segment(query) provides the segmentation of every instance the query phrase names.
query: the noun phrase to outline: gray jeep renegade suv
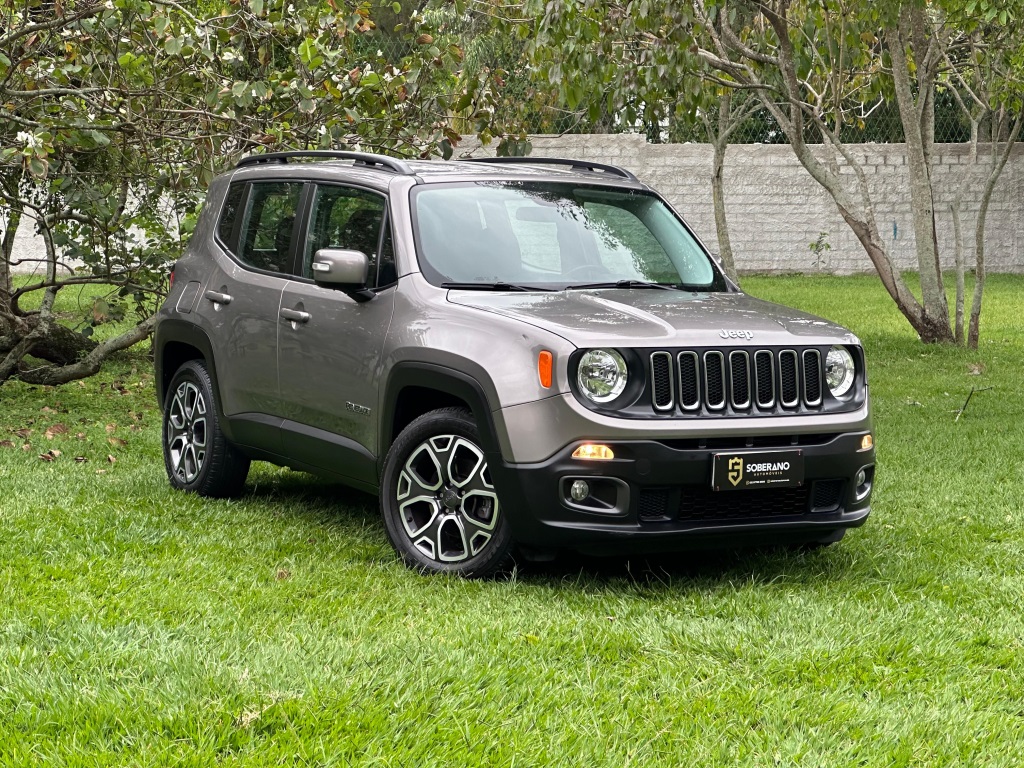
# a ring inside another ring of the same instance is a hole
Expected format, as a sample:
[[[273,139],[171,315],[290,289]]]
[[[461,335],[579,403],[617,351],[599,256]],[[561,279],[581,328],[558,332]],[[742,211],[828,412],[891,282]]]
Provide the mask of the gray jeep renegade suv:
[[[713,544],[831,543],[868,518],[875,456],[863,351],[856,336],[826,320],[748,297],[733,284],[667,202],[625,170],[597,163],[539,158],[424,163],[353,152],[290,152],[249,157],[213,182],[189,249],[174,267],[172,288],[155,326],[155,357],[166,469],[172,486],[212,497],[239,493],[254,458],[311,472],[378,494],[388,537],[407,564],[418,569],[481,576],[503,567],[516,546],[528,556],[546,556],[562,547],[601,553],[682,549]]]

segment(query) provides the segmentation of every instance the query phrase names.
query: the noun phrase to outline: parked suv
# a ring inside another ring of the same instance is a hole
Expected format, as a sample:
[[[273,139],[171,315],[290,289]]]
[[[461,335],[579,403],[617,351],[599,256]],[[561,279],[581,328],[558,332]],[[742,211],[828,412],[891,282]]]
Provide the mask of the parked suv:
[[[563,548],[610,553],[766,543],[827,544],[866,521],[875,467],[864,353],[856,336],[826,320],[749,297],[734,286],[671,205],[626,170],[593,162],[541,158],[418,162],[355,152],[289,152],[248,157],[213,183],[188,251],[178,262],[155,330],[155,357],[167,473],[174,488],[223,497],[242,490],[251,460],[263,460],[328,477],[378,495],[388,537],[405,562],[416,569],[479,576],[500,569],[517,547],[525,556],[546,557]]]

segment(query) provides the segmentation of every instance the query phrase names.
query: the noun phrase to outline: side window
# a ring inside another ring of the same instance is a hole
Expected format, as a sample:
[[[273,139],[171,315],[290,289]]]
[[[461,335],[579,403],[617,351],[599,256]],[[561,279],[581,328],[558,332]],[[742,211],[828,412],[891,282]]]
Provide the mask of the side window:
[[[238,209],[243,195],[245,186],[244,182],[236,182],[231,184],[223,205],[218,226],[218,235],[223,243],[230,247],[234,245],[231,238],[238,213]]]
[[[253,182],[244,214],[237,255],[247,265],[267,271],[285,273],[291,273],[291,241],[302,184],[289,182]]]
[[[317,186],[312,206],[302,265],[302,276],[312,278],[312,258],[318,249],[333,248],[359,250],[368,255],[370,264],[369,273],[371,282],[377,273],[378,244],[385,211],[385,201],[382,196],[362,190],[332,185]]]

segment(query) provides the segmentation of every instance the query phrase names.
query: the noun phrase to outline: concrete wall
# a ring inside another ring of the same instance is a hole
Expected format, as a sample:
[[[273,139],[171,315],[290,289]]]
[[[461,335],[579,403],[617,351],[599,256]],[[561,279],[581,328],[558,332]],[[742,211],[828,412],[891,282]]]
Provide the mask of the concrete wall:
[[[747,271],[814,271],[819,268],[809,245],[824,231],[831,246],[823,270],[842,274],[873,270],[864,250],[840,215],[832,199],[797,161],[789,145],[730,145],[725,166],[726,209],[738,268]],[[711,195],[712,150],[708,144],[651,145],[641,135],[616,135],[534,136],[532,155],[580,158],[621,165],[666,196],[712,250],[718,250]],[[917,269],[904,145],[867,144],[851,146],[852,153],[862,161],[871,183],[876,219],[887,249],[896,256],[901,269]],[[986,227],[986,263],[991,272],[1024,272],[1024,145],[1016,146],[994,192]],[[968,265],[974,262],[974,225],[986,172],[984,167],[970,166],[967,148],[962,145],[938,145],[934,170],[940,247],[946,267],[954,263],[952,219],[949,206],[964,181],[970,186],[961,213]],[[492,153],[470,141],[459,149],[477,156]]]
[[[800,165],[788,145],[732,145],[728,151],[725,172],[726,204],[734,251],[741,271],[813,271],[820,269],[809,246],[823,231],[830,247],[821,270],[843,274],[873,269],[860,245],[827,194]],[[712,151],[706,144],[650,145],[641,135],[615,135],[534,136],[534,155],[582,158],[622,165],[668,197],[712,250],[717,250],[710,186]],[[916,269],[905,151],[904,145],[867,144],[850,147],[871,179],[876,218],[886,246],[903,269]],[[1016,147],[995,190],[987,222],[986,259],[990,272],[1024,272],[1024,144]],[[985,173],[984,165],[971,166],[964,145],[938,145],[933,170],[936,181],[940,247],[946,267],[954,260],[951,214],[948,207],[963,182],[969,184],[962,215],[967,263],[974,264],[974,224]],[[44,252],[25,224],[19,233],[15,258],[41,258]],[[460,147],[460,154],[485,155],[491,151],[470,140]]]

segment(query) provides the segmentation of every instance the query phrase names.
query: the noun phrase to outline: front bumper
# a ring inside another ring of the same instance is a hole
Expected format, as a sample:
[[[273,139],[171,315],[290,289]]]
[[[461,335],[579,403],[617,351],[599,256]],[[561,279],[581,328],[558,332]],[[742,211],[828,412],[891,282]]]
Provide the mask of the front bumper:
[[[516,541],[525,546],[545,549],[568,548],[596,554],[663,551],[689,548],[829,540],[845,529],[862,525],[869,514],[875,462],[874,449],[860,450],[865,431],[828,435],[807,435],[783,440],[763,440],[752,445],[720,438],[601,441],[613,448],[616,457],[611,461],[575,460],[570,455],[583,441],[572,442],[545,462],[526,464],[505,463],[498,455],[489,456],[493,479]],[[711,485],[712,464],[715,453],[800,449],[804,463],[804,482],[801,486],[752,490],[714,491]],[[569,488],[576,479],[586,480],[594,492],[590,501],[573,502]],[[864,469],[867,481],[857,488],[856,477]]]

